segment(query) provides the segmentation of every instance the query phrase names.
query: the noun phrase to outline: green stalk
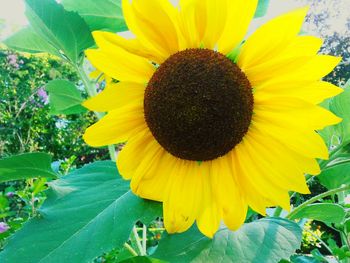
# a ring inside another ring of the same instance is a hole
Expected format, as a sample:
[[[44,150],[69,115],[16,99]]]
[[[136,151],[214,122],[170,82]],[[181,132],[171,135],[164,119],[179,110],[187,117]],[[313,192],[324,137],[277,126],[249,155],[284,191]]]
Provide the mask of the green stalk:
[[[133,232],[137,246],[141,256],[145,256],[146,254],[146,253],[143,249],[142,244],[141,244],[139,235],[138,235],[136,227],[134,225],[133,230]]]
[[[319,200],[320,199],[343,191],[350,190],[350,185],[346,185],[348,186],[344,186],[334,189],[328,191],[320,194],[312,198],[311,198],[300,205],[286,216],[287,219],[290,219],[301,210],[308,205],[313,203]]]
[[[313,232],[309,230],[304,230],[313,236],[315,238],[329,251],[331,255],[334,255],[333,252],[329,246],[319,237],[313,233]],[[339,262],[336,257],[334,257],[337,263],[339,263]]]
[[[142,247],[144,252],[146,253],[147,249],[147,228],[145,224],[143,224],[142,233]]]
[[[125,244],[123,245],[125,249],[126,249],[134,256],[138,256],[137,252],[127,243],[123,243]]]
[[[281,207],[277,206],[275,209],[273,216],[274,217],[279,217],[281,215],[282,209]]]
[[[76,70],[82,81],[84,85],[86,91],[89,96],[89,97],[93,97],[97,95],[97,92],[94,83],[92,82],[91,81],[86,74],[86,73],[83,68],[83,66],[79,66],[75,65]],[[109,154],[112,161],[116,162],[116,157],[115,148],[113,145],[108,145]],[[94,112],[97,118],[100,119],[104,116],[104,114],[99,112]]]

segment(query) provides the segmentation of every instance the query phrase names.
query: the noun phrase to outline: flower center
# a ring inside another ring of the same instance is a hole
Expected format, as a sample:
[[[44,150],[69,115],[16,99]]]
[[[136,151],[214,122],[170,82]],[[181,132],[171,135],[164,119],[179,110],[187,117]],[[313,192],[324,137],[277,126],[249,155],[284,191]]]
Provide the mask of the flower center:
[[[247,78],[237,65],[223,55],[215,51],[207,49],[188,49],[170,56],[156,71],[147,86],[144,99],[144,113],[146,122],[152,134],[162,147],[174,156],[183,159],[197,161],[209,161],[224,155],[240,143],[247,131],[251,121],[253,108],[253,98],[251,86]]]

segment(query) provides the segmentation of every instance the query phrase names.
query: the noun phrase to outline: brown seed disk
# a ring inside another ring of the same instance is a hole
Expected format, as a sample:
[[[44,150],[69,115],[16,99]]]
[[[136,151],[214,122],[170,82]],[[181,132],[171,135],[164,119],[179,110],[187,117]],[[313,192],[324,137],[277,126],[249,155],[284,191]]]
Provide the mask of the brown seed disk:
[[[156,71],[149,82],[145,92],[144,103],[144,112],[146,123],[155,138],[163,148],[173,155],[185,160],[202,161],[212,160],[226,154],[240,142],[248,130],[251,121],[253,109],[253,96],[251,86],[247,78],[237,65],[220,53],[207,49],[189,49],[177,53],[169,57]]]

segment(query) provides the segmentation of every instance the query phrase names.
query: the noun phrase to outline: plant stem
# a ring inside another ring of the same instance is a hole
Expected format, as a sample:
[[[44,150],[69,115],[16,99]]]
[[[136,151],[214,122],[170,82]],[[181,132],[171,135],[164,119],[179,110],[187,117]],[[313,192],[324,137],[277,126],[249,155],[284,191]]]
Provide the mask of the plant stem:
[[[273,216],[274,217],[279,217],[281,215],[282,209],[281,207],[277,206],[275,209]]]
[[[306,229],[304,230],[310,234],[315,238],[329,251],[332,256],[333,254],[333,252],[327,244],[319,237],[312,232],[313,231],[307,230]],[[339,262],[338,259],[337,262]]]
[[[74,65],[74,66],[84,85],[86,91],[89,97],[93,97],[97,95],[97,92],[94,83],[89,79],[84,70],[82,65],[80,66]],[[108,145],[108,149],[111,160],[115,162],[116,160],[116,154],[115,147],[112,145]],[[99,112],[94,112],[97,118],[100,119],[104,116],[104,114]]]
[[[301,210],[308,205],[313,203],[324,197],[326,197],[343,191],[350,190],[350,185],[346,185],[348,186],[344,186],[334,189],[328,191],[320,194],[311,198],[300,205],[286,216],[287,219],[290,219]]]
[[[144,252],[148,251],[147,250],[147,228],[145,224],[143,224],[143,229],[142,227],[143,232],[142,237],[142,247]]]
[[[134,256],[138,256],[137,252],[127,243],[123,243],[125,244],[123,245],[125,249],[126,249]]]
[[[142,256],[145,256],[146,254],[141,244],[139,235],[138,235],[136,227],[134,225],[133,230],[133,235],[134,235],[137,246],[140,252],[141,257]]]

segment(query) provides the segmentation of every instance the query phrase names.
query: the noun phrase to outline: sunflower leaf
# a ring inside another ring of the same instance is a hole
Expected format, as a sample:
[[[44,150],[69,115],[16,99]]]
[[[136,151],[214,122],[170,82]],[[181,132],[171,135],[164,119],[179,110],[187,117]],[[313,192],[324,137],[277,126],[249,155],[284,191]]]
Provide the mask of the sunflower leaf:
[[[288,220],[279,218],[266,218],[254,222],[245,224],[238,230],[233,232],[225,228],[218,231],[212,240],[205,237],[194,227],[182,234],[178,234],[170,235],[166,234],[160,242],[158,248],[152,257],[157,258],[171,262],[245,262],[259,263],[261,262],[274,263],[284,258],[289,258],[300,246],[302,229],[296,224]]]
[[[0,254],[0,262],[39,262],[43,263],[78,262],[90,262],[96,257],[114,248],[120,248],[128,239],[133,226],[137,220],[147,223],[161,215],[161,207],[159,203],[143,200],[132,194],[129,190],[129,183],[120,177],[114,163],[109,161],[93,163],[75,171],[70,174],[50,183],[50,188],[47,192],[47,199],[39,211],[40,215],[30,220],[24,227],[9,238],[8,243]]]
[[[6,46],[12,49],[23,52],[34,53],[45,53],[45,52],[58,56],[60,55],[57,50],[36,33],[31,27],[27,27],[25,28],[20,30],[5,40],[4,43]]]
[[[341,163],[328,168],[327,167],[323,170],[321,174],[317,176],[317,178],[321,183],[323,185],[328,189],[332,189],[337,188],[344,184],[346,184],[344,185],[350,184],[350,161],[348,158],[348,162]]]
[[[10,181],[24,179],[40,177],[56,178],[56,174],[51,168],[51,155],[44,153],[27,153],[8,157],[0,160],[0,182]]]
[[[314,204],[311,204],[298,211],[298,213],[294,214],[292,218],[290,219],[296,219],[305,218],[312,219],[320,221],[327,223],[342,223],[345,217],[346,213],[343,207],[337,204],[325,203],[318,203]]]
[[[86,49],[95,44],[89,28],[85,21],[77,13],[66,11],[61,4],[59,4],[54,0],[26,0],[26,15],[32,27],[38,35],[45,39],[48,43],[56,48],[58,52],[62,53],[72,62],[77,63],[81,60],[82,52]]]
[[[76,114],[86,112],[86,109],[80,104],[84,101],[80,93],[74,84],[66,80],[54,80],[49,82],[46,86],[47,91],[49,92],[50,98],[51,114],[55,115],[58,114],[65,114],[67,115],[72,114]]]
[[[343,145],[350,143],[350,80],[345,84],[344,88],[344,92],[337,96],[331,99],[329,103],[329,108],[332,112],[344,120],[340,123],[334,126],[335,134],[339,136]]]
[[[70,11],[74,11],[78,12],[80,16],[82,16],[88,25],[91,31],[100,30],[114,32],[119,32],[127,30],[127,27],[124,20],[120,0],[98,0],[100,1],[92,0],[62,0],[61,2],[66,9]]]

